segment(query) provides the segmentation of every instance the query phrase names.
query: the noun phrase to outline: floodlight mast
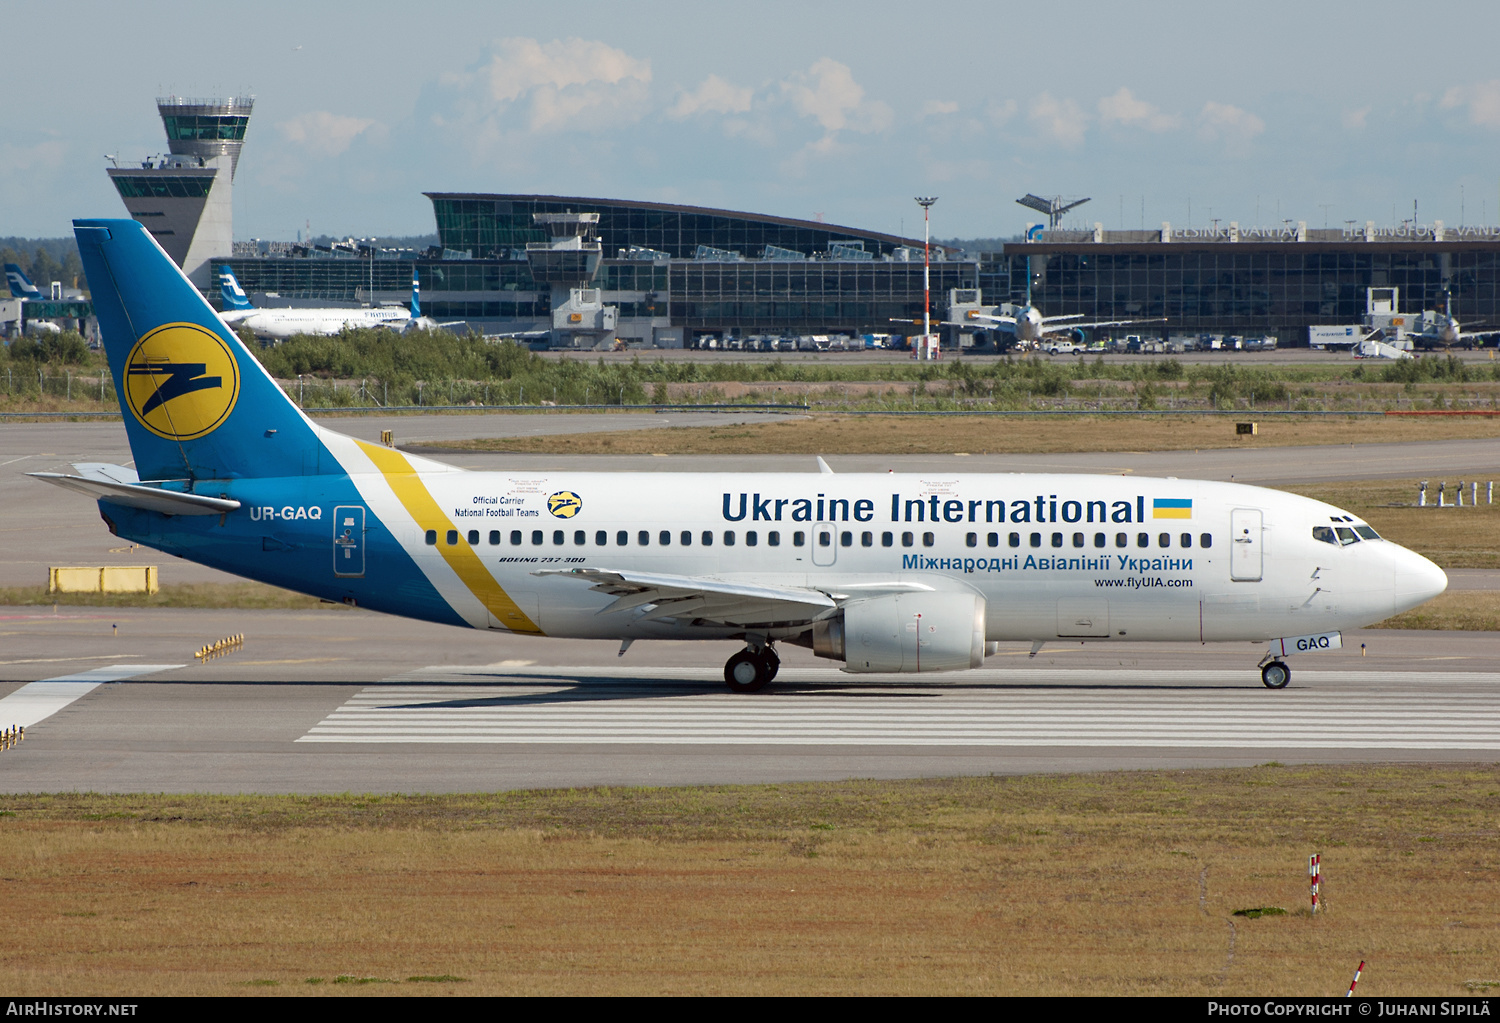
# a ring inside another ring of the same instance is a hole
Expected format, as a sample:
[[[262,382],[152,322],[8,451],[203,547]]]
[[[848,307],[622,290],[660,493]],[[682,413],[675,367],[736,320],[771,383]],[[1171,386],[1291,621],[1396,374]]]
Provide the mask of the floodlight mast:
[[[937,201],[938,197],[915,197],[915,201],[924,209],[924,326],[922,343],[924,347],[923,358],[927,358],[927,352],[930,348],[930,219],[929,212],[932,205]]]

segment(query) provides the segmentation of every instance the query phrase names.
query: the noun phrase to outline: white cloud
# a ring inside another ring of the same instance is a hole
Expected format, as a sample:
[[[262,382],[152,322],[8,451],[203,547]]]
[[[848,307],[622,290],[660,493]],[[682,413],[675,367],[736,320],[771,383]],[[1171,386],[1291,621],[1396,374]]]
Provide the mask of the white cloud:
[[[1002,126],[1014,118],[1018,110],[1018,103],[1013,99],[1007,99],[1002,102],[998,101],[993,101],[986,106],[985,115],[995,126]]]
[[[1235,106],[1208,101],[1201,110],[1198,119],[1200,137],[1207,141],[1222,141],[1227,149],[1233,150],[1242,149],[1257,135],[1265,130],[1265,122],[1259,117]]]
[[[0,165],[6,172],[25,171],[35,169],[54,169],[62,165],[67,152],[67,144],[60,139],[51,139],[28,145],[0,144]]]
[[[1099,116],[1102,122],[1143,128],[1154,133],[1160,133],[1180,127],[1180,117],[1163,113],[1158,107],[1134,97],[1128,88],[1122,86],[1112,95],[1101,98],[1098,103]]]
[[[603,42],[573,38],[542,43],[530,38],[517,37],[500,39],[475,69],[443,75],[442,84],[458,92],[458,109],[453,120],[471,127],[477,125],[481,135],[492,138],[499,133],[498,120],[523,106],[526,126],[532,132],[584,130],[637,120],[647,101],[646,88],[653,77],[649,61],[636,58]],[[449,119],[440,115],[438,124],[446,124]]]
[[[921,115],[925,117],[955,114],[959,109],[959,104],[955,101],[928,100],[923,105]]]
[[[753,89],[737,86],[711,73],[694,92],[681,92],[668,112],[669,116],[680,119],[701,113],[738,114],[748,113],[752,107]]]
[[[1440,105],[1445,109],[1466,108],[1470,123],[1487,128],[1500,128],[1500,80],[1494,79],[1469,85],[1452,87],[1445,92]]]
[[[1033,99],[1028,115],[1029,119],[1060,144],[1071,147],[1081,144],[1090,117],[1071,99],[1058,100],[1045,92]]]
[[[336,156],[347,150],[357,137],[378,125],[374,119],[344,116],[324,111],[307,113],[275,126],[287,142],[303,147],[315,156],[326,157]]]
[[[807,73],[794,75],[782,84],[783,93],[788,97],[799,114],[813,118],[829,133],[847,129],[863,133],[881,132],[889,128],[894,120],[893,110],[884,102],[864,100],[865,90],[855,81],[848,66],[826,57],[814,63]]]
[[[1367,105],[1359,109],[1345,111],[1342,118],[1344,129],[1354,131],[1362,130],[1366,127],[1368,115],[1373,111],[1371,106]]]

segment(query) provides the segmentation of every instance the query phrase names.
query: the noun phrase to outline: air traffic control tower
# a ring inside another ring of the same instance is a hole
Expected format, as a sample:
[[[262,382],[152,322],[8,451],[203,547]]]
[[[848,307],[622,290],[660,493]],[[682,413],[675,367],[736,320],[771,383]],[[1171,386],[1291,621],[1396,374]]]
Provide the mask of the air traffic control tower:
[[[189,99],[172,96],[158,99],[157,106],[167,134],[169,154],[144,160],[139,167],[111,167],[106,170],[132,217],[142,223],[199,288],[207,291],[212,278],[211,263],[229,258],[232,253],[232,184],[253,104],[253,97],[225,99]]]

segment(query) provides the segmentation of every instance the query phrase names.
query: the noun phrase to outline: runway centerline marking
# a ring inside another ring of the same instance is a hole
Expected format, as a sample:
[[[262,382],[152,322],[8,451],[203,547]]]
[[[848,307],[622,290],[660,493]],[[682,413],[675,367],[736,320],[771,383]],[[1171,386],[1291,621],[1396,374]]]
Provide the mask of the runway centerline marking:
[[[521,670],[490,667],[426,669],[363,688],[296,741],[308,743],[649,744],[681,745],[978,746],[1467,749],[1500,750],[1500,673],[1346,671],[1318,672],[1308,688],[1273,693],[1246,683],[1246,672],[1099,672],[1109,684],[1091,686],[1088,672],[1041,669],[992,672],[996,685],[925,684],[901,675],[850,681],[837,669],[784,669],[774,688],[758,695],[724,693],[697,669],[536,668]],[[1450,688],[1439,692],[1365,691],[1352,707],[1347,689],[1313,688],[1317,681],[1379,683],[1397,680],[1406,684],[1441,683]],[[1165,674],[1198,683],[1193,689],[1158,686]],[[1124,685],[1134,673],[1141,688]]]
[[[119,681],[137,676],[184,667],[180,664],[148,665],[129,665],[117,664],[26,684],[0,700],[0,727],[30,727],[58,712],[104,683]]]

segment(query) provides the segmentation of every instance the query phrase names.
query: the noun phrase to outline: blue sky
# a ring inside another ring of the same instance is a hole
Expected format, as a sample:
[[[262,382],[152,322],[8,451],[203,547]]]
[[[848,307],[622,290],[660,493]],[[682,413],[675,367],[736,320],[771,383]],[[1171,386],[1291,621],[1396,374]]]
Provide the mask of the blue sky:
[[[257,102],[235,186],[235,237],[289,239],[310,223],[314,234],[420,234],[434,228],[424,190],[546,192],[676,201],[919,234],[916,194],[938,194],[933,233],[941,238],[1012,235],[1032,216],[1013,201],[1026,192],[1094,197],[1074,222],[1119,227],[1304,220],[1312,227],[1409,218],[1416,198],[1422,222],[1500,224],[1500,72],[1492,58],[1500,5],[1360,3],[860,3],[405,3],[55,3],[0,6],[6,53],[0,65],[0,235],[66,235],[71,218],[124,212],[103,172],[105,152],[136,160],[165,149],[155,96],[254,93]]]

